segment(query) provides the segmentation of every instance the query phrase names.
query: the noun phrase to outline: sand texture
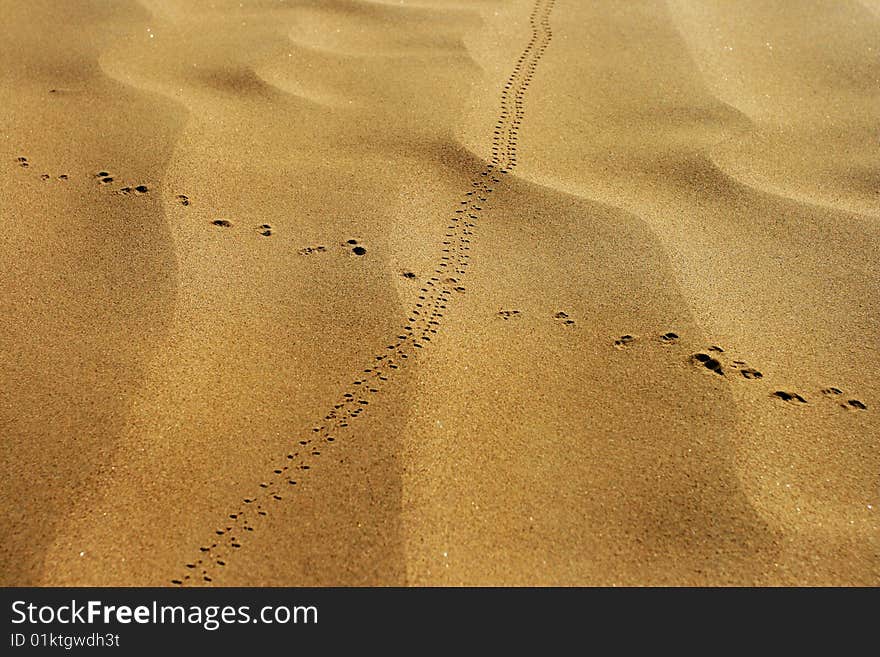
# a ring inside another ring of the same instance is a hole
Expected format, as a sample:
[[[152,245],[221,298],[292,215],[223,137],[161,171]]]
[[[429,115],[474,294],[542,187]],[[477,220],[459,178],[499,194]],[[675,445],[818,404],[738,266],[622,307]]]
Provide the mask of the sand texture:
[[[804,1],[361,0],[30,0],[3,1],[0,31],[0,322],[0,532],[0,585],[880,585],[880,1]]]

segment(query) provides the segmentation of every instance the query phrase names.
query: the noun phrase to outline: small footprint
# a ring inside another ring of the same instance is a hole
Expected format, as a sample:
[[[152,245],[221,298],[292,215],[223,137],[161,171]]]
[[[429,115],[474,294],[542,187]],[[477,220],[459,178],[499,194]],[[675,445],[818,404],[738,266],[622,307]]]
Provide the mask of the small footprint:
[[[575,324],[574,320],[570,319],[569,315],[563,311],[559,311],[554,314],[554,319],[561,320],[564,325],[570,326]]]
[[[211,223],[215,226],[227,228],[232,226],[231,222],[227,220],[221,219],[217,219],[211,222]]]
[[[752,380],[763,378],[763,373],[756,369],[748,366],[744,361],[732,361],[732,368],[739,371],[744,378]]]
[[[864,403],[857,399],[849,399],[844,403],[840,403],[840,407],[846,410],[854,409],[861,410],[867,410],[867,407]],[[829,387],[821,390],[820,392],[827,397],[833,399],[844,394],[842,390],[836,387]]]
[[[257,227],[258,232],[263,236],[267,237],[272,235],[271,225],[267,224],[264,224]]]
[[[176,199],[180,205],[187,206],[191,205],[190,204],[190,199],[185,195],[176,195]]]
[[[298,253],[305,256],[314,254],[315,253],[323,253],[327,251],[326,247],[322,245],[311,247],[306,247],[299,249]]]
[[[150,190],[144,185],[140,185],[135,187],[126,186],[119,189],[117,193],[124,195],[129,195],[133,193],[140,195],[146,194]]]
[[[705,353],[698,353],[691,356],[693,364],[700,365],[713,372],[721,376],[724,376],[723,368],[720,361]]]
[[[625,348],[636,340],[635,336],[629,334],[625,334],[619,338],[614,341],[614,346],[619,349]]]
[[[507,320],[514,318],[520,315],[522,313],[518,310],[502,310],[497,313],[497,316],[501,317],[502,319]]]
[[[793,403],[808,404],[807,400],[798,393],[789,392],[780,390],[773,392],[771,396],[776,397],[786,402]]]
[[[351,252],[355,255],[362,256],[366,254],[367,250],[365,247],[359,244],[358,240],[354,239],[348,239],[345,243],[345,245],[352,246]]]

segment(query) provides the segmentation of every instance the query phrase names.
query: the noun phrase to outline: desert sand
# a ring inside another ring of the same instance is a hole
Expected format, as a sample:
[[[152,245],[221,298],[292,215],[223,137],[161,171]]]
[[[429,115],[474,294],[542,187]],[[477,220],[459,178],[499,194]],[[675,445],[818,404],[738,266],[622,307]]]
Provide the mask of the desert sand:
[[[12,585],[880,585],[880,181],[880,4],[876,0],[583,2],[579,0],[80,0],[3,2],[1,60],[0,281],[1,584]]]

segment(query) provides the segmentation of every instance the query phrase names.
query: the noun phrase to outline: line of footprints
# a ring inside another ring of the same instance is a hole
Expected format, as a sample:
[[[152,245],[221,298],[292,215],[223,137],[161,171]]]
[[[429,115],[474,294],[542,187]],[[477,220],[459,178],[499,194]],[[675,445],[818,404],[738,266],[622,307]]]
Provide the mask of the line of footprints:
[[[108,171],[104,170],[100,170],[91,174],[91,178],[95,180],[97,184],[104,186],[108,186],[120,195],[142,195],[147,194],[150,190],[146,184],[135,184],[125,185],[115,188],[114,183],[119,184],[115,176]],[[39,175],[40,180],[47,182],[54,180],[65,182],[71,180],[71,176],[67,173],[55,174],[43,173]],[[15,162],[21,169],[31,169],[31,162],[27,156],[22,155],[15,158]],[[179,196],[178,199],[187,198],[183,196]]]
[[[138,196],[150,193],[151,189],[145,184],[122,184],[115,175],[108,170],[102,169],[89,175],[98,185],[107,187],[115,193],[123,196],[132,195]],[[357,240],[349,239],[341,245],[347,248],[353,255],[362,256],[367,253],[366,247]],[[320,245],[303,247],[297,251],[301,255],[309,255],[329,252],[328,246]],[[44,173],[39,176],[42,181],[56,180],[65,182],[70,180],[70,175],[66,173],[55,175]],[[210,219],[210,225],[223,229],[233,228],[233,222],[225,218]],[[256,232],[265,237],[270,237],[273,233],[273,227],[269,224],[264,223],[255,227]],[[31,169],[31,162],[27,156],[22,155],[15,158],[15,164],[23,169]],[[178,193],[174,198],[175,202],[184,207],[188,207],[192,204],[188,195]]]
[[[53,179],[64,182],[68,181],[70,177],[68,173],[56,174],[43,173],[39,176],[42,181],[49,181]],[[28,169],[32,166],[27,156],[22,155],[15,158],[15,164],[23,169]]]
[[[518,319],[522,317],[523,313],[519,310],[513,309],[502,309],[497,312],[496,316],[505,321]],[[570,327],[575,325],[575,320],[571,319],[568,313],[563,311],[559,311],[553,314],[553,319],[561,325]]]
[[[762,380],[764,376],[762,372],[750,366],[745,361],[730,359],[723,348],[713,344],[703,351],[692,354],[688,357],[689,362],[697,369],[708,372],[720,377],[734,376],[750,381]],[[820,399],[838,404],[840,408],[847,410],[867,410],[867,405],[858,399],[848,397],[841,388],[830,386],[818,391]],[[773,390],[769,396],[774,399],[797,406],[810,404],[805,394],[787,390]],[[638,341],[638,337],[627,334],[613,340],[613,346],[618,349],[628,349]],[[679,335],[673,332],[667,332],[657,337],[656,342],[665,345],[672,345],[679,342]]]
[[[213,582],[219,568],[225,567],[230,556],[241,547],[243,537],[254,530],[254,522],[268,514],[271,505],[284,499],[285,495],[312,466],[312,461],[349,430],[395,373],[405,368],[409,361],[432,342],[439,329],[453,295],[466,293],[461,281],[466,272],[470,258],[470,238],[484,205],[501,179],[491,164],[472,179],[472,189],[465,193],[459,208],[453,211],[443,239],[440,261],[430,274],[421,276],[410,270],[401,270],[400,276],[420,285],[416,301],[399,332],[381,353],[375,355],[372,360],[349,385],[329,411],[312,429],[311,434],[296,441],[296,447],[272,470],[271,475],[257,485],[253,494],[242,499],[240,507],[228,515],[224,524],[215,530],[214,540],[199,547],[200,558],[186,564],[184,575],[171,580],[173,584],[182,585],[198,580],[207,583]],[[367,249],[357,240],[351,239],[343,243],[355,255],[364,255]],[[305,255],[327,252],[327,247],[320,245],[301,251]]]
[[[431,343],[453,298],[466,292],[463,279],[469,265],[471,242],[477,223],[502,177],[516,166],[517,136],[524,112],[524,96],[537,64],[550,40],[549,14],[555,0],[537,0],[529,21],[533,34],[502,91],[500,116],[495,130],[491,161],[474,175],[451,215],[442,237],[439,261],[431,273],[421,277],[409,269],[398,272],[405,279],[415,281],[419,288],[417,298],[398,334],[378,353],[346,388],[329,411],[306,435],[295,438],[293,447],[241,503],[215,530],[212,539],[200,545],[196,559],[187,563],[179,576],[171,580],[171,584],[211,583],[262,517],[287,494],[310,469],[316,458],[347,434],[391,378]],[[363,256],[367,251],[362,244],[352,239],[344,243],[354,256]],[[300,250],[301,255],[310,256],[328,252],[326,245],[313,245]],[[570,319],[561,312],[556,319],[564,323]],[[519,314],[511,310],[511,318]]]

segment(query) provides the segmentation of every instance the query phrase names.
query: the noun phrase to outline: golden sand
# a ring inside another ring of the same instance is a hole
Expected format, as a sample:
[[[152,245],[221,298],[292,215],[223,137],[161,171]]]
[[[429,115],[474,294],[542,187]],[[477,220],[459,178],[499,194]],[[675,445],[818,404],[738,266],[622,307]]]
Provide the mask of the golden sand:
[[[0,279],[1,583],[7,585],[391,585],[880,584],[880,271],[880,161],[876,153],[880,108],[880,3],[541,0],[37,1],[5,4],[0,39],[3,165],[0,169]]]

